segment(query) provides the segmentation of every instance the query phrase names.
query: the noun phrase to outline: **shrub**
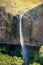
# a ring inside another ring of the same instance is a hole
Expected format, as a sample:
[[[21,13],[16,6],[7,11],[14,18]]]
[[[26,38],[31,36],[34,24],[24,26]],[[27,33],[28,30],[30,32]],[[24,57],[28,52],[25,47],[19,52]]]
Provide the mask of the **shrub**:
[[[40,63],[39,63],[33,62],[35,63],[29,64],[32,65],[40,65]]]
[[[24,61],[20,58],[22,57],[13,56],[13,57],[6,54],[4,54],[0,53],[0,65],[23,65]]]
[[[41,46],[39,51],[40,57],[43,57],[43,46]]]
[[[16,56],[13,57],[12,65],[23,65],[24,62],[21,58],[20,56],[19,58]]]
[[[41,46],[39,52],[40,60],[40,64],[43,65],[43,46]]]
[[[40,62],[39,52],[36,52],[34,59],[35,62]]]

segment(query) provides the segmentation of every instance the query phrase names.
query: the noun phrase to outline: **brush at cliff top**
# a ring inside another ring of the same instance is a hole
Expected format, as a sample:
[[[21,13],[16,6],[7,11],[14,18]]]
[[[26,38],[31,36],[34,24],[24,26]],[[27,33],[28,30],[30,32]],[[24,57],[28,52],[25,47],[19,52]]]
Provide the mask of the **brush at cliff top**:
[[[31,9],[39,5],[40,3],[39,4],[38,0],[1,0],[0,2],[0,6],[1,6],[5,7],[6,11],[12,13],[10,14],[14,14],[12,15],[19,13],[17,12],[22,10],[23,12],[26,8],[26,11]]]

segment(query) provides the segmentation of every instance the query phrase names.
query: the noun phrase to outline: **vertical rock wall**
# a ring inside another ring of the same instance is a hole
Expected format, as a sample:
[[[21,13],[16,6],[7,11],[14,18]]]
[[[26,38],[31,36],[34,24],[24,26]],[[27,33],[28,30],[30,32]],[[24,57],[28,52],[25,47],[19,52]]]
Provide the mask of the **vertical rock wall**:
[[[32,10],[31,10],[24,15],[23,18],[23,32],[25,43],[31,45],[39,45],[43,44],[43,4],[37,7]]]

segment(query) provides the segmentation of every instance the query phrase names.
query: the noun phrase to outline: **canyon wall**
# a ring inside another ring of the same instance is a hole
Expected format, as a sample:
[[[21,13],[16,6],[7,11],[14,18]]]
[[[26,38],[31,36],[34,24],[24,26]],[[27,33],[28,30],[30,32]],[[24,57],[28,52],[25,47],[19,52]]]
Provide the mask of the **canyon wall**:
[[[43,4],[41,5],[40,5],[37,7],[27,12],[23,17],[23,30],[24,40],[27,45],[29,44],[30,45],[38,45],[38,46],[43,44]]]
[[[31,10],[30,10],[23,15],[22,20],[22,26],[23,30],[22,30],[25,44],[28,45],[34,46],[38,46],[43,45],[43,4],[42,4],[38,6]],[[0,9],[0,44],[3,44],[1,43],[6,44],[20,44],[20,41],[19,36],[20,38],[19,31],[19,15],[15,16],[14,16],[10,13],[6,12],[5,8],[1,6]]]

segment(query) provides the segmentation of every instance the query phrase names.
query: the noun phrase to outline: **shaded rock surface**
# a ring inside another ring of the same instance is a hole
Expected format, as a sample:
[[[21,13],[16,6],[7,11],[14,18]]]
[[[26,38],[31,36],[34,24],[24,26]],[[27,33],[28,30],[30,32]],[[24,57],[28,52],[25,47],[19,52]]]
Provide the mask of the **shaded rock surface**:
[[[17,43],[18,39],[17,33],[18,29],[17,27],[18,27],[17,23],[17,19],[16,21],[17,17],[13,17],[13,15],[9,13],[7,13],[4,7],[0,6],[0,43],[11,44],[15,44],[13,43],[17,44],[18,42]]]
[[[24,15],[22,20],[23,22],[23,32],[24,40],[27,45],[29,44],[30,45],[34,45],[32,46],[37,45],[38,45],[38,46],[43,44],[43,4],[41,4],[41,5],[29,11]]]

